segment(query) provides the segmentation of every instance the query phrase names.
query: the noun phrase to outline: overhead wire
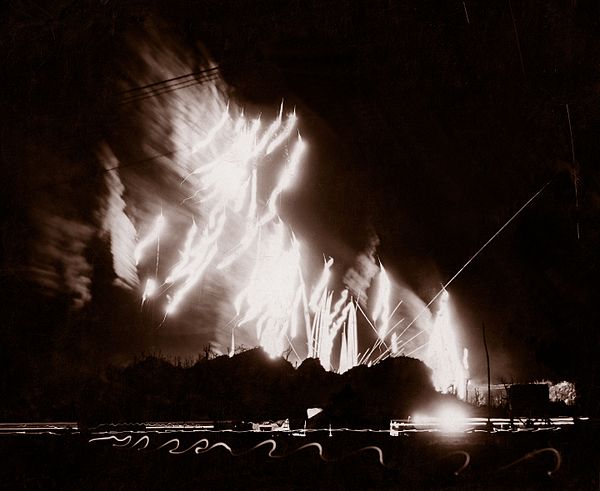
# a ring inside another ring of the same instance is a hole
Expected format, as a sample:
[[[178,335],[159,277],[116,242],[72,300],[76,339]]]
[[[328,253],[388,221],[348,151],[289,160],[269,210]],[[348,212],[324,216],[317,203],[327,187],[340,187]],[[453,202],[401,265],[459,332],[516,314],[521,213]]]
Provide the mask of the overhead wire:
[[[198,85],[217,80],[220,76],[217,68],[212,68],[201,72],[196,72],[179,77],[174,78],[140,87],[130,89],[120,94],[125,94],[119,101],[119,105],[122,105],[140,101],[150,98],[155,97],[178,90]]]
[[[532,202],[543,192],[552,181],[554,179],[550,179],[509,218],[477,251],[442,287],[428,303],[413,319],[404,329],[398,337],[401,338],[404,333],[426,312],[433,303],[447,288],[464,270],[505,228]],[[425,332],[425,330],[421,328],[418,332],[402,344],[399,348],[401,350],[416,338]],[[382,353],[382,356],[388,353],[389,349]]]

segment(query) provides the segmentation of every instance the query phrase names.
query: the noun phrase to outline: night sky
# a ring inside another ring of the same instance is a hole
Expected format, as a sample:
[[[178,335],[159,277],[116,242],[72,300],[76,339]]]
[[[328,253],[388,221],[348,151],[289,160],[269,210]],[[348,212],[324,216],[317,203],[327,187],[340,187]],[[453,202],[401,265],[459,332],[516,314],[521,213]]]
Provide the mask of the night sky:
[[[299,1],[43,2],[27,1],[4,6],[0,16],[1,102],[0,157],[2,168],[2,343],[9,372],[61,363],[64,368],[91,362],[124,361],[145,349],[188,356],[190,348],[199,352],[207,341],[187,329],[155,330],[151,318],[139,314],[139,298],[114,283],[110,248],[102,234],[97,212],[107,194],[104,165],[97,158],[104,142],[111,141],[122,166],[129,165],[156,185],[159,174],[148,150],[135,147],[143,127],[133,105],[122,104],[123,91],[153,78],[138,63],[139,45],[179,49],[188,66],[198,70],[207,51],[219,68],[232,96],[239,105],[274,112],[281,102],[297,107],[300,129],[310,146],[300,185],[283,202],[284,217],[317,254],[334,255],[339,278],[376,233],[381,243],[376,253],[396,281],[404,284],[426,303],[518,209],[548,182],[548,186],[449,286],[463,344],[470,348],[473,377],[481,379],[485,371],[480,325],[487,325],[494,380],[573,379],[589,384],[598,373],[600,202],[600,8],[593,1],[547,2],[543,5],[504,1],[411,1],[407,2]]]

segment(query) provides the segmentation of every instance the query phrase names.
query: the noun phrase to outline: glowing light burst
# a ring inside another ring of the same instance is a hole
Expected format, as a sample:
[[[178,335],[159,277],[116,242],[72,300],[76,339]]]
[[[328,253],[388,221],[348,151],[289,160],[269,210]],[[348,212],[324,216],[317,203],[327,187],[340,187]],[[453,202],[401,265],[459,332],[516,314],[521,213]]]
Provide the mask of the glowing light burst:
[[[392,283],[381,262],[370,320],[346,288],[339,295],[330,287],[334,258],[324,258],[322,271],[311,288],[305,282],[299,242],[289,227],[280,219],[278,206],[281,196],[297,182],[307,145],[296,129],[298,119],[294,111],[284,116],[283,102],[275,119],[267,125],[258,118],[249,118],[230,104],[224,105],[200,139],[189,147],[188,171],[182,182],[190,192],[184,203],[192,208],[194,218],[184,235],[176,262],[170,265],[164,279],[160,279],[158,268],[159,241],[167,224],[162,214],[156,218],[150,230],[139,242],[134,253],[136,265],[143,265],[144,256],[156,243],[157,265],[154,275],[146,279],[141,302],[165,302],[165,319],[176,314],[206,275],[219,271],[227,274],[236,262],[251,260],[253,264],[233,296],[232,305],[235,317],[231,322],[231,356],[234,352],[236,331],[253,332],[258,343],[271,357],[279,356],[290,346],[300,359],[292,343],[300,334],[306,334],[306,357],[317,357],[325,369],[334,370],[333,347],[339,345],[338,372],[344,372],[361,363],[371,364],[370,355],[390,337],[391,352],[395,356],[402,353],[400,336],[394,330],[401,320],[390,329],[390,322],[399,306],[390,313]],[[428,362],[433,370],[435,386],[445,391],[449,384],[456,384],[456,342],[442,306],[432,331]],[[358,350],[358,325],[357,314],[360,310],[377,335],[376,345],[359,358]],[[267,191],[260,175],[266,167],[278,177]],[[234,230],[237,236],[233,242],[227,231]]]
[[[261,241],[255,265],[248,284],[237,297],[235,304],[239,315],[245,307],[245,312],[238,324],[238,328],[251,321],[256,321],[256,335],[261,345],[271,356],[276,356],[282,353],[286,347],[286,338],[293,324],[294,312],[298,310],[301,297],[301,284],[298,272],[300,257],[298,242],[292,237],[291,244],[287,245],[286,229],[282,222],[278,222],[275,226],[276,230],[274,234]]]
[[[451,392],[459,395],[464,394],[467,377],[463,359],[460,358],[456,337],[449,314],[449,293],[445,290],[441,297],[439,309],[430,336],[427,357],[427,362],[433,373],[433,382],[436,389],[443,393]]]
[[[298,175],[301,159],[307,145],[299,135],[292,137],[297,121],[295,111],[283,118],[283,102],[276,119],[263,131],[260,118],[249,119],[242,112],[236,119],[231,116],[229,103],[213,126],[206,131],[203,139],[193,145],[190,152],[194,165],[182,182],[192,187],[192,193],[186,201],[192,200],[198,208],[197,215],[205,217],[203,227],[199,227],[195,219],[188,231],[177,263],[173,265],[163,283],[170,291],[166,308],[166,316],[175,314],[183,301],[192,294],[194,288],[210,268],[221,270],[229,267],[240,258],[255,255],[255,263],[248,282],[235,299],[234,304],[238,319],[236,328],[246,327],[252,321],[255,326],[257,339],[269,354],[276,356],[286,349],[287,339],[297,336],[300,319],[300,306],[306,295],[304,282],[301,276],[300,251],[298,242],[279,217],[277,206],[280,195],[292,187]],[[258,170],[284,145],[292,147],[266,203],[260,202],[258,194]],[[151,244],[158,240],[165,223],[162,213],[156,220],[153,229],[139,242],[135,252],[135,260],[138,265]],[[219,249],[225,230],[232,217],[238,225],[241,219],[243,233],[234,247]],[[143,302],[156,295],[159,286],[155,278],[149,278],[143,294]],[[202,162],[207,147],[212,148],[214,157]]]

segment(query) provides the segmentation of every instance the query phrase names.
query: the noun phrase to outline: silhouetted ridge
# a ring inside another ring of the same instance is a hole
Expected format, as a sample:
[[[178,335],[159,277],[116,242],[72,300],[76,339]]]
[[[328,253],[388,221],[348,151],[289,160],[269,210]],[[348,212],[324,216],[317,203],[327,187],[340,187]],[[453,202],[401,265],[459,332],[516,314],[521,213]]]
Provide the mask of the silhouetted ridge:
[[[303,426],[307,418],[307,408],[319,407],[325,409],[320,415],[308,422],[309,426],[329,425],[351,427],[387,427],[390,418],[406,418],[416,409],[439,398],[430,381],[430,370],[420,361],[407,357],[391,358],[371,367],[358,366],[341,375],[325,371],[317,359],[305,359],[296,370],[286,359],[269,357],[262,349],[257,348],[234,355],[202,359],[192,366],[175,365],[160,357],[150,356],[123,368],[109,367],[103,373],[83,374],[62,391],[50,383],[28,400],[28,411],[18,405],[3,412],[7,420],[23,414],[34,414],[40,419],[76,419],[89,426],[100,423],[212,420],[217,421],[254,421],[290,419],[292,426]]]

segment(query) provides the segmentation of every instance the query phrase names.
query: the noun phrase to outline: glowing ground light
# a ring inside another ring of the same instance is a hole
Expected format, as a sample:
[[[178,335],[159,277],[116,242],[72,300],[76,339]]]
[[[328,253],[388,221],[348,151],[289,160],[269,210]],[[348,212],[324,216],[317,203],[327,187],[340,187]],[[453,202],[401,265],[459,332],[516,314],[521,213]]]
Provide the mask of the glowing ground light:
[[[412,421],[416,427],[422,426],[420,427],[434,426],[444,432],[458,432],[463,431],[468,420],[468,417],[465,411],[453,404],[445,404],[436,409],[432,415],[415,414]]]

